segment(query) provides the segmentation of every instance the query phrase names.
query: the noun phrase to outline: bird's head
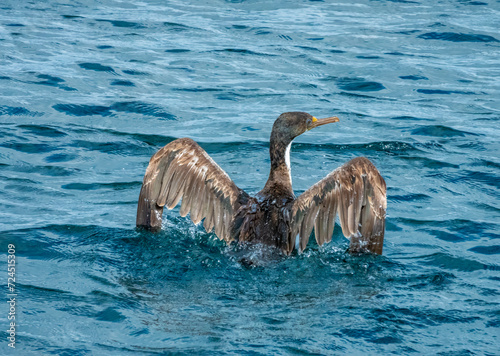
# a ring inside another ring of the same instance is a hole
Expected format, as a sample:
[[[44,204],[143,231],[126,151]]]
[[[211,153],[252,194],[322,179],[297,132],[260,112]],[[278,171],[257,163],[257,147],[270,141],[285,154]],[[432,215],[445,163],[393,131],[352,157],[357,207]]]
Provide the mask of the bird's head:
[[[331,117],[319,119],[305,112],[288,112],[280,115],[275,122],[273,126],[271,137],[279,138],[282,140],[291,142],[296,137],[316,127],[331,123],[337,122],[340,120],[336,117]]]

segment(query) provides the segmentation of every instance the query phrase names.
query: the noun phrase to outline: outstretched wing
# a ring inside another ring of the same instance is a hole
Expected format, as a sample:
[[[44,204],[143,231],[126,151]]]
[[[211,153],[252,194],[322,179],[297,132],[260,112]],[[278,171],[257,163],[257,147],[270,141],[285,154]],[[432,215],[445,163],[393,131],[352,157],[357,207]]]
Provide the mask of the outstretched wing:
[[[367,158],[361,157],[352,160],[334,171],[300,195],[293,204],[291,215],[291,234],[289,238],[289,254],[295,246],[301,252],[305,249],[314,226],[316,240],[319,245],[331,241],[335,223],[335,219],[338,211],[343,235],[351,239],[350,252],[357,252],[368,251],[373,253],[382,254],[385,225],[386,203],[386,183],[376,168]]]
[[[182,138],[173,141],[165,146],[152,156],[145,174],[139,198],[136,225],[152,230],[161,230],[163,208],[173,209],[182,198],[180,216],[186,216],[189,212],[192,221],[197,224],[204,218],[204,227],[208,233],[215,227],[215,232],[219,239],[230,241],[230,225],[234,214],[248,195],[236,186],[230,178],[197,143],[188,138]]]

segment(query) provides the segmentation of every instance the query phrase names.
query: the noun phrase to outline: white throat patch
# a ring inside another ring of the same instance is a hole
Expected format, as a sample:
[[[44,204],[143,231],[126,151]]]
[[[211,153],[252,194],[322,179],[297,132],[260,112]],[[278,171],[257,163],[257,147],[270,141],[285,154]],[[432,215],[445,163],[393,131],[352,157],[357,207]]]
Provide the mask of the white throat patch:
[[[285,162],[287,167],[289,171],[291,170],[290,159],[290,155],[291,143],[288,143],[290,144],[286,147],[285,156]]]
[[[285,157],[285,161],[288,171],[290,179],[290,184],[292,184],[291,171],[290,155],[291,143],[292,145],[291,141],[287,147],[286,146]]]

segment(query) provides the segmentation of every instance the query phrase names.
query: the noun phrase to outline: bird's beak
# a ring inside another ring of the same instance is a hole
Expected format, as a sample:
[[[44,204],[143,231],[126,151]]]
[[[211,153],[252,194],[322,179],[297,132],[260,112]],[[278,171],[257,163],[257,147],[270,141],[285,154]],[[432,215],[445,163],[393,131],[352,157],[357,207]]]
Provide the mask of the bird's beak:
[[[335,117],[330,117],[321,119],[317,119],[314,117],[313,116],[313,121],[310,127],[311,129],[313,128],[327,124],[334,123],[339,121],[339,118],[334,116]]]

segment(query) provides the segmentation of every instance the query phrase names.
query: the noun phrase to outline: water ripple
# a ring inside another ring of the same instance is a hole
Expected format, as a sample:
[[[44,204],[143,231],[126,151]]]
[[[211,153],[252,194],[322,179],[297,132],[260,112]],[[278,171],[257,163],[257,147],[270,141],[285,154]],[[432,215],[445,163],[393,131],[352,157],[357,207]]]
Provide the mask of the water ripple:
[[[386,88],[380,83],[371,81],[367,81],[361,78],[341,78],[337,80],[337,85],[340,89],[350,91],[361,91],[365,92],[370,91],[380,91]]]
[[[112,26],[122,28],[128,28],[141,29],[145,28],[145,26],[141,24],[134,22],[119,20],[98,19],[97,19],[96,20],[96,21],[101,22],[106,22],[111,24]]]
[[[17,127],[21,128],[29,132],[38,136],[49,137],[63,137],[68,135],[64,132],[60,130],[53,127],[42,125],[18,125]]]
[[[115,70],[112,67],[103,65],[98,63],[80,63],[79,66],[80,67],[83,69],[88,70],[102,72],[106,72],[116,74]]]
[[[424,94],[431,94],[429,95],[438,94],[448,95],[452,94],[471,95],[476,95],[478,94],[473,92],[467,91],[450,90],[432,89],[417,89],[417,92]]]
[[[90,116],[95,115],[104,116],[109,116],[114,115],[113,111],[117,112],[134,113],[169,120],[176,120],[175,116],[168,112],[163,108],[157,105],[138,101],[132,101],[128,102],[118,102],[109,106],[78,104],[57,104],[53,106],[54,109],[65,114],[73,116]]]
[[[29,116],[33,117],[42,115],[42,113],[31,111],[23,107],[13,107],[4,105],[0,105],[0,116]]]
[[[427,264],[440,267],[444,269],[448,269],[467,272],[471,272],[481,270],[489,270],[500,271],[500,266],[492,265],[488,265],[475,260],[470,259],[462,257],[456,257],[443,253],[436,253],[426,257],[424,261],[426,265]]]
[[[103,183],[93,183],[89,184],[81,183],[74,183],[66,184],[62,186],[63,189],[74,190],[80,190],[84,191],[91,190],[107,189],[116,190],[128,189],[132,187],[137,188],[142,185],[142,181],[137,181],[135,182],[125,182]]]
[[[449,32],[431,32],[419,35],[418,38],[436,40],[440,40],[456,42],[500,42],[495,38],[489,35],[477,34],[469,34]]]
[[[500,254],[500,245],[495,245],[491,246],[477,246],[470,249],[468,250],[471,251],[481,254],[489,255]]]
[[[428,125],[424,126],[411,130],[412,134],[416,135],[420,135],[440,137],[452,137],[459,136],[463,137],[469,135],[478,136],[478,134],[473,133],[459,130],[449,127],[441,125]]]

